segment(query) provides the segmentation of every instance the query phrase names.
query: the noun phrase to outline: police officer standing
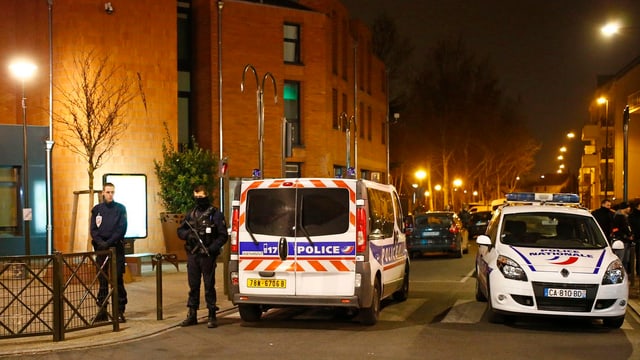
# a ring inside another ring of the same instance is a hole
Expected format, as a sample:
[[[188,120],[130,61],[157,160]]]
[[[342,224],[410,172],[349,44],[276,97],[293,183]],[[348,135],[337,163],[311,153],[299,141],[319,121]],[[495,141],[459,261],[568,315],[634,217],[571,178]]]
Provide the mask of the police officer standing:
[[[102,190],[103,201],[92,208],[90,233],[92,238],[92,244],[95,251],[106,250],[115,246],[117,273],[117,281],[119,305],[118,322],[126,322],[124,314],[127,302],[127,293],[124,286],[123,276],[125,268],[124,238],[127,228],[127,215],[125,206],[114,201],[115,187],[113,183],[105,183]],[[99,291],[97,296],[98,304],[101,308],[96,317],[95,321],[104,321],[108,320],[105,301],[107,298],[109,290],[109,280],[102,274],[99,278]],[[103,266],[104,273],[109,274],[109,264],[108,255],[98,255],[96,259],[98,266]]]
[[[185,247],[188,256],[187,261],[188,283],[190,288],[187,303],[188,311],[186,319],[182,321],[181,326],[188,326],[197,324],[197,310],[199,306],[201,277],[204,283],[205,299],[208,310],[208,328],[217,328],[216,309],[215,273],[216,263],[216,258],[220,253],[222,246],[227,242],[227,228],[224,216],[219,210],[211,205],[206,188],[201,184],[194,188],[193,194],[196,205],[194,209],[187,213],[184,220],[177,230],[179,238],[186,240]]]

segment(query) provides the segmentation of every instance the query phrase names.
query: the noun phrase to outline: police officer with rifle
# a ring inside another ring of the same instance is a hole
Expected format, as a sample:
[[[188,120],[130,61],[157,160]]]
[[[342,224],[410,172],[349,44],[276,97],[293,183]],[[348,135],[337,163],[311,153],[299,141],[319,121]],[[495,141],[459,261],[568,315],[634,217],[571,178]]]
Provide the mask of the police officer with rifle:
[[[201,278],[204,283],[205,299],[208,310],[208,328],[217,328],[216,309],[215,273],[216,263],[216,257],[220,254],[222,246],[227,242],[227,225],[223,214],[216,208],[211,205],[206,188],[201,184],[194,188],[194,198],[196,205],[187,215],[177,231],[180,239],[185,240],[185,249],[188,255],[187,262],[188,283],[190,288],[187,303],[188,311],[186,319],[181,322],[180,326],[189,326],[197,324],[197,311],[199,307]]]

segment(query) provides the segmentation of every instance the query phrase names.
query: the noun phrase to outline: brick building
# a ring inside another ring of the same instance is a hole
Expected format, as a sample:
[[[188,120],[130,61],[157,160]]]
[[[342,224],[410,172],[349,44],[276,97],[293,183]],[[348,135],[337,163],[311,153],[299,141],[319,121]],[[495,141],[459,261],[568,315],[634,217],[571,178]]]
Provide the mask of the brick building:
[[[3,1],[2,28],[0,32],[1,57],[6,65],[16,54],[29,58],[38,66],[37,74],[25,83],[29,153],[29,196],[34,218],[31,224],[31,254],[46,253],[47,247],[45,168],[44,142],[52,114],[61,115],[60,94],[67,88],[74,58],[86,50],[108,55],[111,61],[137,80],[144,96],[131,102],[126,109],[128,128],[96,175],[94,185],[99,190],[103,174],[146,174],[148,235],[135,241],[135,252],[163,252],[165,247],[157,214],[163,210],[158,195],[159,187],[153,171],[153,160],[161,157],[161,140],[164,136],[163,123],[167,122],[174,143],[185,142],[193,134],[201,146],[229,159],[229,179],[247,178],[259,164],[257,90],[262,89],[264,109],[263,177],[298,176],[341,177],[349,160],[361,178],[381,179],[386,178],[385,145],[386,95],[385,70],[381,61],[372,55],[370,30],[361,23],[352,19],[339,0],[263,1],[157,0],[111,1],[112,11],[106,11],[104,0],[54,0],[50,6],[44,1]],[[88,188],[86,164],[79,156],[59,144],[66,130],[53,121],[52,180],[53,248],[64,252],[83,251],[89,248],[87,229],[88,195],[73,195]],[[14,136],[22,130],[21,84],[7,73],[0,85],[0,136],[5,144],[0,157],[0,184],[10,189],[0,194],[7,198],[20,194],[23,170],[22,141]],[[24,254],[22,199],[17,199],[0,218],[0,231],[6,240],[0,245],[0,255]],[[282,159],[282,127],[284,118],[292,124],[293,144],[292,156]],[[340,126],[341,119],[351,119],[351,146],[347,147],[345,126]],[[53,95],[53,108],[48,105],[50,84]],[[225,199],[229,196],[229,182],[225,182]]]

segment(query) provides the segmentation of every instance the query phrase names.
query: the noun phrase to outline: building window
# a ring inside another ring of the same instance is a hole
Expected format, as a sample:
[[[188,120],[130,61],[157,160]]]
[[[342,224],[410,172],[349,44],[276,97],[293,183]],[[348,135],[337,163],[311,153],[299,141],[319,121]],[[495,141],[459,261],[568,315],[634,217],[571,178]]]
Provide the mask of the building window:
[[[285,177],[288,178],[298,178],[302,177],[301,170],[301,163],[291,163],[287,162],[285,168]]]
[[[283,92],[284,106],[284,116],[291,125],[291,134],[292,138],[291,141],[292,145],[297,146],[302,144],[300,137],[300,82],[285,80]]]
[[[345,19],[343,22],[342,37],[342,76],[345,81],[348,77],[347,73],[348,71],[348,63],[349,55],[348,57],[349,47],[349,43],[351,40],[348,30],[348,23]]]
[[[367,106],[367,138],[370,142],[372,139],[372,127],[373,129],[372,122],[372,109],[370,105],[368,108]]]
[[[22,232],[22,228],[20,222],[22,218],[20,215],[20,191],[19,178],[20,176],[18,167],[4,166],[0,166],[0,204],[2,204],[2,211],[0,211],[0,235],[20,236]]]
[[[331,15],[332,29],[332,70],[333,74],[338,74],[338,53],[339,55],[338,46],[339,28],[338,23],[339,25],[338,17],[335,11],[332,11]]]
[[[189,1],[179,1],[177,11],[177,44],[178,66],[178,144],[187,145],[190,139],[191,131],[194,127],[190,122],[192,118],[190,111],[191,88],[190,84],[190,80],[192,64],[192,35],[190,30],[192,25],[191,18],[191,6]]]
[[[300,26],[295,24],[284,24],[284,59],[285,63],[300,64]]]
[[[344,167],[339,165],[334,165],[333,169],[334,177],[335,178],[341,178],[343,177]]]

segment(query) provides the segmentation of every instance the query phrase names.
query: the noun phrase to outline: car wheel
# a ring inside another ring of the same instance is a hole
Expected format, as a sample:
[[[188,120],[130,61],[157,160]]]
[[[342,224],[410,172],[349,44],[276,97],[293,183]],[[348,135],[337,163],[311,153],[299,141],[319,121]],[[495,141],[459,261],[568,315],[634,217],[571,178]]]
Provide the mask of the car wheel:
[[[622,316],[618,317],[604,318],[603,321],[604,326],[609,327],[607,328],[617,329],[621,327],[623,325],[624,321],[624,316]]]
[[[404,301],[408,298],[409,288],[409,267],[408,262],[405,266],[404,276],[401,288],[397,291],[393,293],[393,299],[397,301]]]
[[[255,322],[259,321],[261,316],[262,312],[260,305],[248,304],[240,304],[238,308],[241,319],[246,322]]]
[[[375,279],[372,297],[372,301],[369,307],[362,309],[361,314],[361,322],[365,325],[375,325],[378,319],[380,310],[380,295],[381,291],[380,287],[380,283],[378,279]]]

